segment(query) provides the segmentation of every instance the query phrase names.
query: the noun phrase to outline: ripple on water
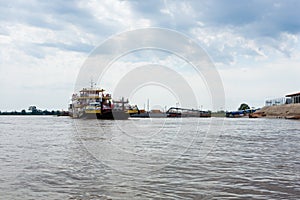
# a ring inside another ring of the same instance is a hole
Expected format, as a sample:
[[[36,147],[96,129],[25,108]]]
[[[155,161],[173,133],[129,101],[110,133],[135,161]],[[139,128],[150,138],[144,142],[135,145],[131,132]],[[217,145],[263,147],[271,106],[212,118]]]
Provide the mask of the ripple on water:
[[[66,117],[27,117],[0,117],[0,194],[2,199],[74,199],[78,200],[99,199],[243,199],[297,199],[300,195],[300,179],[299,175],[300,163],[300,122],[296,121],[261,119],[254,120],[248,119],[226,119],[223,128],[223,132],[216,134],[217,140],[207,140],[210,121],[216,119],[157,119],[149,120],[145,119],[124,121],[73,120]],[[206,142],[213,143],[204,147],[212,149],[202,149]]]

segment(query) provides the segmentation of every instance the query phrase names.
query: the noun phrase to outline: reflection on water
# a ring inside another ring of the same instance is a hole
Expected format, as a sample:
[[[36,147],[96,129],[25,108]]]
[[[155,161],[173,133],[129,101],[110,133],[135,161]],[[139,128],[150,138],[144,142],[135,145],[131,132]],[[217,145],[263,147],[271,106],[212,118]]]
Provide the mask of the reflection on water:
[[[219,136],[207,141],[209,129],[215,131],[208,125],[218,119],[138,119],[123,121],[75,120],[63,117],[5,116],[0,118],[0,199],[147,199],[151,198],[164,199],[243,199],[247,198],[260,199],[297,199],[300,195],[300,179],[299,175],[300,163],[300,121],[275,120],[263,119],[225,119],[222,133],[210,133]],[[207,145],[203,143],[212,143]]]

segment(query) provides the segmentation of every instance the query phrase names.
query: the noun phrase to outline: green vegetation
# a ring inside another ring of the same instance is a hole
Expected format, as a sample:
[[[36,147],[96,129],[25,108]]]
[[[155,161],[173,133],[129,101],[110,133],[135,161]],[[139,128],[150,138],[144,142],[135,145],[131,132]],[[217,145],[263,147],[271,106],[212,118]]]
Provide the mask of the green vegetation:
[[[39,109],[38,110],[36,106],[30,106],[27,113],[25,109],[23,109],[19,112],[15,111],[9,111],[1,112],[0,110],[0,115],[49,115],[64,116],[68,115],[68,113],[67,111],[51,110],[53,111],[43,110],[43,111]]]
[[[239,110],[247,110],[251,108],[246,104],[246,103],[242,103],[238,109]]]

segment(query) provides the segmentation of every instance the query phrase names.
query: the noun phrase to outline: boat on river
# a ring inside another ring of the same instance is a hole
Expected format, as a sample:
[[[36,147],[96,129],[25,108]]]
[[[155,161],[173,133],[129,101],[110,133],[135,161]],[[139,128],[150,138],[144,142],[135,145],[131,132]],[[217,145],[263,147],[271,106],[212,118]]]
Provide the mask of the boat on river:
[[[194,109],[180,108],[176,107],[171,107],[166,113],[168,118],[169,117],[211,117],[211,113],[210,111],[206,111]]]
[[[128,99],[125,101],[123,97],[121,100],[113,100],[110,93],[105,93],[105,90],[100,88],[94,87],[92,83],[90,88],[84,88],[78,92],[79,94],[76,93],[72,95],[71,103],[69,105],[69,114],[72,118],[91,119],[114,119],[121,120],[128,119],[129,115],[127,111],[128,103]]]
[[[254,115],[255,111],[259,109],[244,109],[246,110],[230,111],[226,112],[226,117],[229,118],[257,118],[258,116],[259,115]]]
[[[147,111],[143,110],[139,110],[136,112],[131,111],[130,113],[130,117],[133,118],[166,118],[167,116],[167,114],[166,113],[161,111],[162,110],[155,110]]]

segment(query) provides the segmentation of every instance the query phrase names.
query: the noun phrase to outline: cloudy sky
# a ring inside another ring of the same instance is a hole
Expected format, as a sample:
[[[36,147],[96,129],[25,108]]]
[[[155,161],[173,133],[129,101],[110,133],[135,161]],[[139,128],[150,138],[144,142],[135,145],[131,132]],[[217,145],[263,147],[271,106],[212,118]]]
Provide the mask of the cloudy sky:
[[[93,50],[106,40],[116,34],[140,28],[157,27],[175,30],[189,37],[205,50],[216,67],[223,82],[226,98],[226,110],[236,109],[243,101],[254,107],[262,107],[266,98],[280,97],[290,93],[300,91],[300,83],[299,79],[300,69],[299,63],[300,59],[300,0],[250,0],[244,1],[232,0],[182,1],[117,1],[111,0],[91,1],[85,0],[79,1],[62,1],[58,0],[48,1],[10,1],[0,0],[0,95],[0,110],[19,110],[34,105],[43,109],[67,109],[69,98],[73,91],[77,76],[84,62]],[[168,106],[174,105],[173,101]],[[143,102],[133,102],[139,104]]]

